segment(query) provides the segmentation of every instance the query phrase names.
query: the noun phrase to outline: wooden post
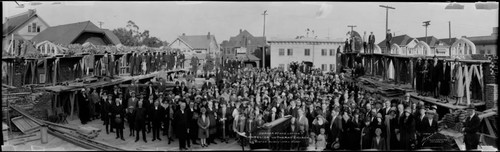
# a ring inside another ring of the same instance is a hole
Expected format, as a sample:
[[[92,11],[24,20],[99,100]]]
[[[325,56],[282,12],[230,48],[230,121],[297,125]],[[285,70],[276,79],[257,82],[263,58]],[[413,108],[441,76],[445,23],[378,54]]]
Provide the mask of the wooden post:
[[[44,66],[45,78],[45,82],[44,80],[45,84],[48,83],[49,80],[48,75],[48,62],[46,58],[44,60]]]
[[[75,92],[72,92],[70,95],[70,106],[71,104],[70,113],[70,118],[73,118],[74,108],[74,100]]]
[[[55,60],[53,66],[54,64],[53,77],[53,83],[52,81],[53,85],[56,85],[57,81],[57,76],[59,68],[58,69],[59,65],[58,67],[59,62],[56,62],[59,60],[57,59]]]
[[[52,107],[51,111],[54,113],[55,106],[56,108],[57,106],[59,95],[59,93],[56,93],[55,95],[55,99],[53,104]]]
[[[41,126],[41,131],[40,129],[41,133],[41,143],[43,144],[47,144],[48,142],[48,136],[47,131],[48,129],[46,124],[45,124]]]

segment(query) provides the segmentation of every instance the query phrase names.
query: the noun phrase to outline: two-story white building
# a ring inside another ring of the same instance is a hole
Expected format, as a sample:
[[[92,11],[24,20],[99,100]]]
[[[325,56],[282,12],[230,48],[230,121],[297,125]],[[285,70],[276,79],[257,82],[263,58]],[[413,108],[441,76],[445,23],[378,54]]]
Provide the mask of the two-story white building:
[[[193,56],[195,56],[200,60],[198,60],[200,65],[204,64],[206,56],[209,55],[215,59],[216,57],[217,56],[221,54],[221,51],[220,46],[217,42],[214,35],[211,35],[209,31],[207,35],[187,35],[184,33],[169,44],[169,47],[173,50],[178,50],[182,52],[186,55],[186,59],[184,63],[185,67],[189,68],[190,67],[191,60]]]
[[[325,39],[313,39],[309,38],[297,39],[288,39],[272,38],[267,41],[270,47],[270,53],[271,65],[270,63],[271,68],[279,67],[288,69],[291,62],[308,62],[312,63],[314,68],[320,68],[324,71],[336,71],[337,56],[337,52],[341,50],[344,43],[342,41]]]
[[[3,25],[3,37],[2,41],[3,49],[6,49],[13,38],[15,40],[30,40],[41,32],[48,28],[49,26],[42,18],[37,15],[36,10],[31,9],[26,12],[22,13],[12,16],[6,18],[6,22]]]

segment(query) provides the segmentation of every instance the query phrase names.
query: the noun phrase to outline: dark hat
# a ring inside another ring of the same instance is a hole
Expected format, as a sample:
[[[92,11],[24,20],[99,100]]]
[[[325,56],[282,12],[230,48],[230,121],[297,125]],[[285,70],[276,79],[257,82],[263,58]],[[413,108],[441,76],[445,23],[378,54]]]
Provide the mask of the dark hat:
[[[472,109],[476,110],[475,106],[472,104],[469,105],[469,107],[468,105],[466,109]]]

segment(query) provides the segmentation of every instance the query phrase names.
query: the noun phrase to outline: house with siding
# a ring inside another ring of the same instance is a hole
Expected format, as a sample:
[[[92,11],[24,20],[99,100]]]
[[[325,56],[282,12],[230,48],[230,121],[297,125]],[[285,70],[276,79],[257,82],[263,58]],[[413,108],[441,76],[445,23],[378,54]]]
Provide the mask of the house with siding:
[[[419,41],[423,41],[429,45],[429,46],[436,56],[450,56],[450,54],[449,53],[451,44],[449,44],[445,41],[442,41],[433,36],[429,36],[427,37],[423,37],[415,38]]]
[[[114,33],[107,29],[102,29],[98,27],[90,21],[81,22],[61,25],[48,28],[33,38],[32,41],[38,43],[46,41],[59,45],[80,44],[84,44],[88,42],[94,45],[116,45],[121,44],[120,40]]]
[[[2,43],[4,51],[8,46],[12,39],[17,40],[30,40],[46,29],[50,27],[36,12],[37,11],[33,9],[31,9],[26,12],[12,16],[6,18],[6,22],[3,25],[3,38]]]

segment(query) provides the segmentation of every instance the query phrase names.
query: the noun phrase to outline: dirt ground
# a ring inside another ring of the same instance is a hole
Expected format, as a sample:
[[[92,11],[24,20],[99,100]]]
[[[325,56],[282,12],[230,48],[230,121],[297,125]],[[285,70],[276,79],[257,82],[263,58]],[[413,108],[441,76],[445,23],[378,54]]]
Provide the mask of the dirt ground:
[[[112,145],[128,150],[135,151],[179,151],[179,144],[177,139],[173,139],[175,141],[168,145],[167,136],[161,136],[162,141],[157,140],[153,142],[152,139],[152,133],[146,134],[147,138],[147,144],[141,139],[137,142],[135,142],[135,137],[129,137],[129,129],[127,125],[124,131],[124,135],[125,141],[119,139],[115,139],[117,133],[106,134],[105,130],[105,126],[101,120],[95,120],[83,125],[80,122],[78,118],[72,120],[68,120],[69,124],[66,124],[66,126],[76,127],[81,126],[90,126],[101,129],[101,131],[98,136],[94,140],[100,141]],[[23,145],[19,145],[15,146],[10,150],[17,151],[30,151],[33,149],[38,149],[48,151],[88,151],[85,149],[56,137],[49,134],[49,140],[47,144],[41,144],[40,140],[29,142]],[[219,142],[221,141],[216,139],[217,144],[211,144],[210,146],[202,148],[200,145],[192,145],[190,150],[199,151],[226,150],[241,150],[241,146],[238,145],[234,139],[231,139],[228,144]],[[248,145],[245,150],[249,149]]]

